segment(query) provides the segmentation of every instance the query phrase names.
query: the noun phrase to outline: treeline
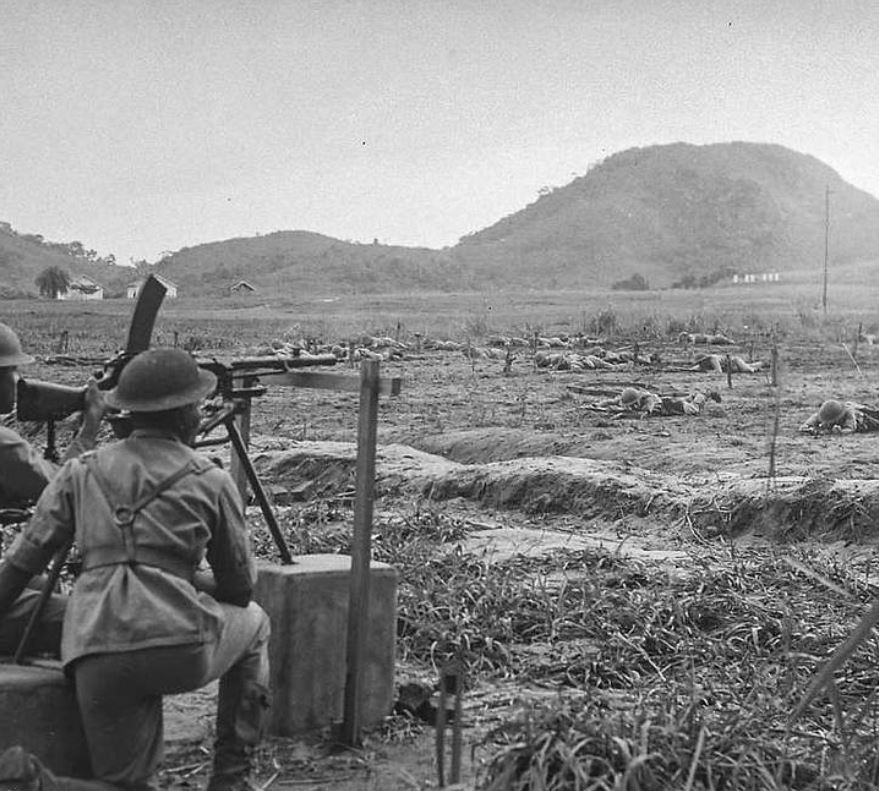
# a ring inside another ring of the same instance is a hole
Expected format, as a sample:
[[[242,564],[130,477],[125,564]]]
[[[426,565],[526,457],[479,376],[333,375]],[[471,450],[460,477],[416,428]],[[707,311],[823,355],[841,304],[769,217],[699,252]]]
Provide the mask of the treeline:
[[[8,222],[0,221],[0,231],[23,240],[40,246],[48,250],[60,253],[78,261],[85,261],[96,264],[117,265],[116,257],[112,253],[102,257],[94,249],[86,248],[84,244],[77,240],[69,242],[58,242],[48,241],[40,234],[19,233]]]

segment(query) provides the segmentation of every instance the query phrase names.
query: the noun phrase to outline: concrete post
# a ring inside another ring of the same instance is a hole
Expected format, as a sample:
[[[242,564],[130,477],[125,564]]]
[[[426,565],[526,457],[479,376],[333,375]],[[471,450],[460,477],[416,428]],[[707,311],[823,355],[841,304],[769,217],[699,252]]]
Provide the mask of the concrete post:
[[[259,562],[255,598],[271,618],[272,632],[269,646],[273,703],[269,719],[269,733],[280,736],[292,736],[328,726],[342,721],[346,676],[346,644],[352,558],[347,555],[297,555],[293,564],[281,566],[265,562]],[[389,565],[375,562],[370,565],[369,604],[366,612],[361,721],[365,728],[375,727],[390,713],[393,704],[397,571]]]
[[[88,753],[73,684],[66,678],[60,668],[60,663],[42,662],[38,665],[0,664],[0,745],[4,748],[17,745],[34,754],[51,770],[59,776],[86,778],[92,777]]]

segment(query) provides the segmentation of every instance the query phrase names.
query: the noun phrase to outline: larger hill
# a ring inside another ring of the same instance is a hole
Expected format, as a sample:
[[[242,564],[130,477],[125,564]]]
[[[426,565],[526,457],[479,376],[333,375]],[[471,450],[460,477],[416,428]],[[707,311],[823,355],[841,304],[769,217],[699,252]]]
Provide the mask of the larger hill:
[[[610,156],[567,185],[548,190],[523,209],[462,238],[456,246],[440,250],[347,242],[304,230],[217,241],[181,249],[156,264],[155,269],[180,285],[182,295],[221,295],[242,279],[264,293],[307,296],[359,292],[486,288],[609,287],[634,277],[655,287],[709,282],[727,274],[808,269],[819,272],[824,257],[826,196],[829,189],[831,258],[835,265],[879,260],[879,200],[851,185],[820,160],[777,145],[737,142],[699,146],[682,143],[631,149]],[[120,292],[133,273],[125,267],[101,268],[59,246],[16,234],[0,222],[0,294],[20,290],[34,292],[34,277],[48,265],[60,263],[76,273],[102,278],[109,294]]]
[[[636,274],[655,287],[712,279],[723,274],[820,268],[824,257],[826,190],[830,189],[831,253],[836,264],[879,258],[879,200],[845,182],[833,169],[815,158],[777,145],[737,142],[697,146],[683,143],[632,149],[613,155],[567,185],[546,192],[533,203],[489,227],[464,237],[455,247],[438,250],[353,244],[306,232],[282,232],[261,237],[217,242],[182,250],[160,263],[160,270],[178,282],[211,291],[242,277],[255,285],[295,292],[363,291],[424,288],[610,286]]]

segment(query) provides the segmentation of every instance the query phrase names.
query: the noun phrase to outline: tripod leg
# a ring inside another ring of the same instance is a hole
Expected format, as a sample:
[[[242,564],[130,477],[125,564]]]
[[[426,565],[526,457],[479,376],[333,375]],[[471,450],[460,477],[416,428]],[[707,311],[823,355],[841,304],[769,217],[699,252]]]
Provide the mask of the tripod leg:
[[[286,565],[293,564],[293,559],[291,553],[281,532],[274,513],[268,500],[267,496],[250,459],[240,433],[234,421],[234,417],[230,417],[224,422],[234,449],[242,466],[281,556],[282,562]]]

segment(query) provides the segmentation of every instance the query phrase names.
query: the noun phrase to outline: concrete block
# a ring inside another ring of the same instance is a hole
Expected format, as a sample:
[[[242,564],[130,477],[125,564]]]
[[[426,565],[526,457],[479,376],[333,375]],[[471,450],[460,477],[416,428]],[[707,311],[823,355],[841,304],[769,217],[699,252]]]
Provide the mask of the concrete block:
[[[350,591],[351,556],[322,554],[296,556],[294,565],[284,566],[262,562],[258,566],[258,578],[254,598],[271,617],[272,633],[270,641],[271,681],[273,700],[269,728],[270,733],[281,736],[297,735],[342,721],[343,713],[346,667],[347,619]],[[361,723],[365,729],[378,724],[391,712],[394,690],[397,570],[387,564],[372,562],[369,577],[370,601],[367,616]]]
[[[32,665],[17,665],[8,660],[1,660],[0,666],[0,750],[18,744],[35,755],[56,774],[70,777],[87,778],[92,776],[84,733],[81,722],[73,684],[62,672],[60,663],[42,662]]]

